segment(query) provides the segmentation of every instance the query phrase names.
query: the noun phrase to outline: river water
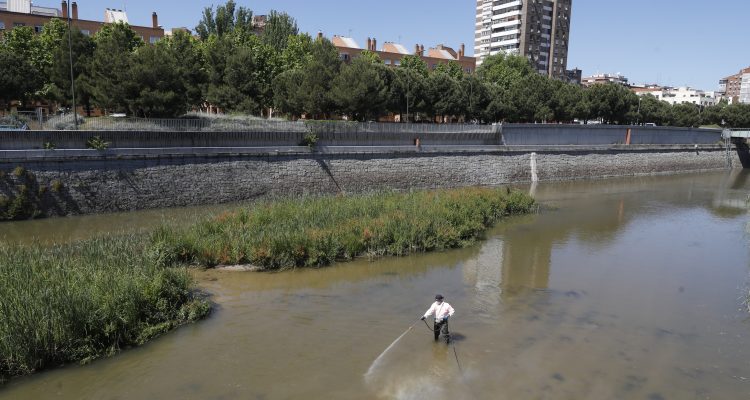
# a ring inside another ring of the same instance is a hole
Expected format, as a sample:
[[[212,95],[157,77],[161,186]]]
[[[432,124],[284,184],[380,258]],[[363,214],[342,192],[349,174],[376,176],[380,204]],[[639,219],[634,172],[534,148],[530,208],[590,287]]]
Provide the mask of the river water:
[[[324,269],[268,274],[209,271],[196,273],[202,287],[212,294],[216,309],[206,321],[179,329],[147,345],[86,366],[72,366],[13,381],[0,390],[1,399],[563,399],[744,399],[750,397],[750,314],[745,303],[750,273],[748,218],[745,199],[750,192],[750,174],[721,172],[657,177],[542,184],[530,189],[544,206],[540,214],[515,218],[489,232],[487,240],[467,249],[409,257],[355,262]],[[152,226],[170,215],[182,220],[208,210],[190,209],[38,221],[1,225],[7,240],[62,240],[115,229],[136,230]],[[456,348],[434,343],[425,324],[414,324],[439,291],[457,311],[450,323]],[[365,375],[381,352],[412,325],[412,329]]]

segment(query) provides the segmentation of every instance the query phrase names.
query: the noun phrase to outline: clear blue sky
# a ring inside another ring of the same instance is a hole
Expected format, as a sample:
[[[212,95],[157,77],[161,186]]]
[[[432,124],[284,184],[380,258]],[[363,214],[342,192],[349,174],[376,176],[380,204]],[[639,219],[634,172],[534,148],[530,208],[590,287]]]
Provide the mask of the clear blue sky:
[[[688,85],[706,90],[715,90],[719,79],[750,65],[750,38],[747,28],[750,23],[750,0],[714,0],[709,2],[696,0],[574,0],[568,67],[580,67],[586,76],[596,73],[623,73],[634,83],[654,82],[673,86]],[[287,12],[297,19],[301,30],[313,34],[321,29],[328,37],[335,34],[353,37],[363,46],[368,36],[377,37],[379,45],[386,41],[400,42],[411,50],[416,42],[429,47],[441,43],[454,47],[466,42],[468,55],[473,53],[475,0],[260,0],[256,1],[238,0],[238,4],[251,8],[255,14],[264,14],[273,9]],[[159,14],[160,24],[167,28],[183,26],[192,28],[197,24],[202,8],[225,1],[183,0],[78,0],[80,18],[102,20],[104,7],[127,8],[131,25],[150,25],[152,10]],[[59,7],[60,2],[53,0],[35,0],[36,5]]]

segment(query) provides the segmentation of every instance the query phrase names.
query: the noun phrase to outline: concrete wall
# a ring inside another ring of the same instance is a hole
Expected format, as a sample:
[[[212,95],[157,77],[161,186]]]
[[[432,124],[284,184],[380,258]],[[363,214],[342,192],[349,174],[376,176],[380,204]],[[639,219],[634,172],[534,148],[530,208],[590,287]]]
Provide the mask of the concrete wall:
[[[352,150],[323,153],[306,151],[293,151],[287,154],[262,153],[252,154],[123,154],[116,156],[93,152],[89,156],[48,158],[0,158],[0,194],[11,198],[17,194],[19,186],[31,178],[17,178],[10,172],[17,166],[22,166],[33,175],[33,193],[39,193],[40,206],[46,215],[80,214],[231,202],[272,196],[369,191],[385,189],[408,189],[510,184],[531,181],[534,173],[543,181],[657,174],[727,168],[727,153],[722,146],[700,146],[697,152],[693,145],[665,147],[653,146],[626,146],[582,149],[548,148],[485,151],[439,151],[438,147],[429,152],[357,152]],[[38,190],[43,187],[50,187],[53,180],[59,180],[63,185],[60,191]],[[742,166],[734,151],[731,155],[735,168]]]
[[[467,132],[465,126],[460,127],[465,131],[450,132],[450,125],[438,125],[433,132],[410,132],[394,123],[391,131],[331,132],[317,133],[320,146],[412,146],[418,137],[422,145],[469,146],[534,146],[567,145],[587,146],[621,144],[626,143],[628,130],[631,130],[631,144],[715,144],[721,140],[721,130],[656,127],[639,127],[596,125],[564,125],[508,124],[500,126],[477,126],[476,130]],[[110,148],[174,148],[296,146],[301,143],[305,132],[149,132],[127,131],[11,131],[0,133],[0,150],[43,149],[46,142],[53,143],[57,149],[85,149],[87,140],[97,135],[110,144]],[[422,128],[426,127],[418,124],[414,127]]]
[[[717,144],[721,139],[721,131],[713,129],[658,127],[595,125],[580,126],[576,125],[543,125],[509,124],[503,126],[502,133],[505,145],[512,146],[523,145],[527,146],[542,145],[571,145],[586,146],[595,145],[626,144],[629,129],[630,131],[630,144]]]

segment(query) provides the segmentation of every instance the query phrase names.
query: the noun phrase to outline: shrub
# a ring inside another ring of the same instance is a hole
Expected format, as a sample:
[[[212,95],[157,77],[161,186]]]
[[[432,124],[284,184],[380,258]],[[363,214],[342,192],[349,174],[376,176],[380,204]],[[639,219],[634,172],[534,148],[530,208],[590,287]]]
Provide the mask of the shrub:
[[[57,193],[61,191],[63,187],[63,183],[59,180],[52,180],[50,184],[50,187],[53,192]]]
[[[52,142],[44,142],[43,146],[45,150],[54,150],[56,149],[56,145]]]
[[[87,148],[91,149],[100,150],[105,150],[109,147],[110,143],[105,141],[102,137],[98,136],[94,136],[87,140],[86,144]]]
[[[319,139],[317,135],[314,133],[307,132],[303,137],[302,141],[300,145],[302,146],[306,146],[311,148],[315,147]]]
[[[15,177],[19,178],[23,177],[26,173],[26,169],[21,166],[17,166],[13,171],[12,173]]]

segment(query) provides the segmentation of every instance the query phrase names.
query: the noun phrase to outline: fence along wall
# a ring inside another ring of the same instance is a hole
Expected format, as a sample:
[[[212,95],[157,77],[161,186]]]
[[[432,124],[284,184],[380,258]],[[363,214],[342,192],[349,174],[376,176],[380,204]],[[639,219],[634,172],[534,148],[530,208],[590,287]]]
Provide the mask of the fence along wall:
[[[708,129],[627,126],[535,125],[510,124],[493,126],[458,125],[321,123],[313,124],[282,125],[269,124],[248,130],[212,132],[208,131],[14,131],[0,132],[0,150],[44,149],[45,143],[52,143],[56,149],[84,149],[88,139],[97,136],[110,143],[110,148],[180,148],[203,147],[255,147],[296,146],[300,144],[307,133],[317,134],[319,146],[413,146],[418,138],[422,145],[464,146],[468,145],[483,146],[596,146],[628,143],[628,132],[630,132],[630,144],[646,145],[653,144],[715,144],[721,141],[721,130]]]

